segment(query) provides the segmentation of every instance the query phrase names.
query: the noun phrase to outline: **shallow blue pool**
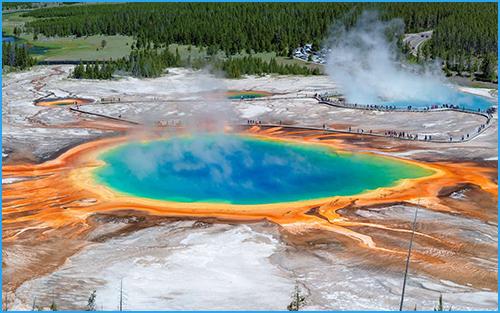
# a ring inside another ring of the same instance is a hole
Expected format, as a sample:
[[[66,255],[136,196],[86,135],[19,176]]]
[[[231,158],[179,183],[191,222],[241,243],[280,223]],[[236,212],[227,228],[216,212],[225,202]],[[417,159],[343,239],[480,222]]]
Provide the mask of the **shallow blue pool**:
[[[113,189],[129,195],[148,198],[181,202],[214,202],[240,204],[258,204],[307,200],[327,197],[356,194],[381,187],[392,186],[402,179],[420,177],[432,174],[430,170],[411,164],[397,160],[365,154],[353,154],[337,153],[328,147],[258,139],[249,137],[232,135],[214,135],[176,138],[145,143],[139,142],[128,143],[103,154],[101,158],[106,164],[95,171],[97,181]]]
[[[15,37],[9,36],[5,36],[7,37],[2,37],[2,41],[5,42],[15,42],[17,39]]]
[[[426,100],[398,101],[383,101],[379,104],[382,105],[394,106],[397,108],[408,108],[409,105],[413,108],[423,109],[424,108],[430,108],[433,106],[452,105],[457,106],[461,109],[475,111],[481,110],[483,112],[496,104],[490,100],[480,96],[464,93],[457,92],[449,96],[445,99],[441,100],[430,101]]]

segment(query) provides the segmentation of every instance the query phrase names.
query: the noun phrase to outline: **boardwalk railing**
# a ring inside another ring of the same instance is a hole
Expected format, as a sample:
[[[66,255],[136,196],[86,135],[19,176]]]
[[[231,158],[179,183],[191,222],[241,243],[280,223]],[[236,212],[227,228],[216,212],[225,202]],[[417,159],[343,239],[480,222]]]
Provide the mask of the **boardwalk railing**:
[[[234,124],[234,126],[245,126],[249,127],[253,126],[264,127],[277,127],[293,129],[310,130],[319,131],[327,133],[331,133],[346,134],[363,136],[380,137],[399,140],[408,141],[421,142],[444,143],[462,143],[467,142],[473,139],[485,131],[489,127],[487,126],[481,129],[481,131],[474,134],[468,138],[464,138],[464,140],[453,140],[453,141],[437,139],[425,140],[422,134],[415,138],[400,137],[382,134],[381,133],[359,132],[344,130],[334,129],[327,127],[324,128],[311,126],[297,125],[272,124],[266,123],[257,123],[255,124]]]
[[[114,120],[131,124],[136,125],[141,125],[140,123],[133,121],[128,120],[126,119],[118,118],[102,114],[85,111],[78,109],[77,109],[70,107],[69,110],[75,112],[91,115],[108,119]]]
[[[380,105],[380,106],[361,105],[345,103],[335,102],[323,99],[321,97],[315,96],[314,98],[320,103],[335,107],[361,110],[370,111],[393,112],[400,112],[423,113],[433,112],[448,111],[452,111],[471,114],[479,115],[488,119],[492,118],[490,113],[468,109],[462,108],[464,109],[449,107],[441,107],[425,109],[417,108],[408,109],[395,107],[391,108],[388,108],[385,106]]]
[[[467,113],[479,115],[487,119],[486,123],[480,126],[477,132],[474,132],[471,136],[456,140],[434,139],[429,139],[428,135],[424,134],[404,134],[403,136],[371,132],[371,131],[366,132],[362,131],[343,130],[330,128],[325,125],[325,127],[319,127],[303,125],[290,125],[267,123],[240,123],[232,124],[232,126],[244,126],[249,127],[253,126],[266,127],[279,127],[293,129],[298,129],[320,131],[328,133],[332,133],[347,134],[363,136],[380,137],[408,141],[428,142],[437,143],[459,143],[468,142],[484,132],[490,125],[491,115],[481,112],[462,111]],[[76,112],[95,116],[128,123],[134,125],[141,125],[140,123],[133,121],[102,114],[77,109],[70,107],[70,110]],[[397,110],[397,112],[420,112],[418,113],[437,111],[458,111],[462,112],[460,109],[440,108],[425,111],[421,110],[417,111]],[[320,103],[338,107],[351,108],[343,105],[324,100],[316,96],[314,98]],[[119,101],[121,103],[134,102],[136,101]],[[353,109],[360,109],[367,110],[366,108],[358,107]],[[386,110],[390,112],[395,110]],[[409,137],[404,135],[412,135]],[[390,130],[386,132],[393,132]]]

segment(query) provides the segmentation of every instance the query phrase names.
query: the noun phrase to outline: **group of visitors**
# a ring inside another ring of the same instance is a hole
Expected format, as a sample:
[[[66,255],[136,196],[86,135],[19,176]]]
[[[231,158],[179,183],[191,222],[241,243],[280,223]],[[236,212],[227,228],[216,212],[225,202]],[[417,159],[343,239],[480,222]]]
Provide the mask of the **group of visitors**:
[[[355,132],[363,134],[365,133],[365,131],[364,129],[357,129],[357,131]],[[372,130],[370,130],[366,132],[368,134],[372,134]],[[352,131],[351,127],[349,127],[349,132],[350,132]]]
[[[484,128],[485,130],[486,125],[485,124],[481,124],[478,128],[478,131],[476,132],[480,133]],[[489,119],[488,122],[489,124]]]
[[[247,125],[261,125],[262,123],[262,121],[258,120],[247,120]],[[280,120],[280,124],[281,126],[281,122]]]
[[[389,130],[384,131],[384,136],[389,137],[408,140],[413,140],[432,141],[433,139],[432,135],[413,134],[403,131]],[[360,134],[365,134],[374,135],[373,130],[366,131],[362,128],[355,129],[355,133]],[[247,125],[262,125],[262,121],[258,120],[247,120]],[[478,127],[477,132],[478,133],[485,129],[486,125],[490,123],[491,117],[487,119],[486,124],[482,124]],[[460,141],[464,141],[467,140],[471,137],[469,133],[460,136]],[[331,129],[327,124],[322,124],[322,130],[331,130],[335,131],[335,129]],[[448,138],[449,142],[453,142],[453,136],[450,135]],[[351,126],[348,127],[348,132],[354,132]],[[282,121],[279,119],[279,125],[282,125]]]
[[[156,126],[159,127],[181,127],[182,125],[182,121],[180,120],[173,119],[171,120],[159,120],[156,122]],[[121,114],[120,117],[121,119]]]
[[[347,107],[363,109],[374,110],[397,111],[398,107],[394,105],[372,104],[368,104],[348,103],[343,99],[332,99],[328,97],[319,94],[315,94],[315,98],[321,100],[319,101],[328,102],[334,104],[338,104]],[[449,109],[465,111],[475,111],[464,107],[460,108],[460,106],[452,104],[433,104],[433,105],[420,108],[415,108],[411,105],[406,106],[406,111],[427,111],[439,109]],[[495,112],[496,109],[494,107],[490,107],[484,111],[490,115]],[[476,110],[479,113],[483,112],[480,107]],[[401,110],[401,108],[398,109]]]
[[[419,138],[418,134],[411,134],[403,131],[399,131],[389,130],[390,131],[385,131],[384,135],[386,136],[398,138],[402,139],[413,140],[419,140]],[[431,136],[430,135],[428,136],[423,137],[427,139],[424,140],[431,140]]]

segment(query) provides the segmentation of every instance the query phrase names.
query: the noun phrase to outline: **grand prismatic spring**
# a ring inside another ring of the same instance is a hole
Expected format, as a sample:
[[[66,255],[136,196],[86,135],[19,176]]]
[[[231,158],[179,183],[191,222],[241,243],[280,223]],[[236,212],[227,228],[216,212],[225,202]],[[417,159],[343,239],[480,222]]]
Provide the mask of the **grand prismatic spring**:
[[[43,120],[44,130],[54,132],[53,142],[58,142],[57,132],[72,137],[76,127],[113,132],[118,135],[79,142],[39,162],[22,159],[3,165],[3,242],[5,250],[16,256],[20,248],[33,254],[27,263],[8,262],[5,288],[17,289],[18,306],[31,303],[32,290],[37,290],[37,299],[50,299],[50,293],[43,292],[58,278],[58,290],[80,290],[72,299],[62,302],[66,308],[78,308],[86,299],[79,296],[87,291],[68,283],[67,275],[86,281],[103,294],[113,298],[113,278],[107,283],[97,283],[90,272],[69,273],[67,259],[76,264],[98,243],[120,235],[129,236],[142,229],[149,232],[174,221],[198,220],[204,223],[258,225],[264,221],[277,225],[285,242],[305,253],[314,247],[332,243],[346,248],[350,256],[342,256],[348,260],[354,256],[368,268],[383,268],[395,273],[391,280],[397,289],[407,247],[414,207],[420,207],[421,224],[416,234],[417,249],[412,256],[412,271],[462,284],[472,283],[475,288],[492,288],[496,282],[494,272],[469,260],[469,253],[481,253],[488,259],[493,252],[489,243],[463,244],[462,233],[452,234],[444,228],[433,226],[436,221],[432,214],[463,216],[466,220],[493,221],[497,191],[495,167],[457,158],[453,161],[435,157],[457,148],[454,144],[443,150],[442,144],[422,143],[346,132],[330,133],[321,129],[291,128],[286,126],[228,125],[224,134],[207,131],[194,132],[182,127],[145,129],[141,126],[92,116],[64,124],[52,120],[55,115],[67,116],[68,108],[32,106],[44,109],[37,117]],[[236,100],[230,104],[245,114],[254,106],[263,112],[260,100]],[[461,118],[461,113],[410,113],[413,118]],[[304,117],[322,115],[337,109],[318,105],[315,99]],[[80,110],[101,113],[123,105],[93,103]],[[431,155],[427,151],[415,154],[419,144],[426,144],[435,152]],[[433,249],[454,251],[454,261]],[[145,274],[153,285],[159,278],[157,273]],[[462,125],[469,127],[481,115],[469,114],[471,121]],[[380,114],[360,112],[368,119],[380,118]],[[383,213],[390,214],[386,219],[364,217]],[[98,235],[104,227],[111,227],[110,235]],[[285,291],[278,302],[286,302],[289,294]],[[125,117],[133,121],[135,115],[119,111]],[[390,112],[391,122],[400,114],[408,113]],[[460,218],[453,227],[464,227]],[[390,210],[404,210],[408,217]],[[140,109],[156,107],[141,103]],[[456,194],[471,200],[463,203]],[[270,105],[282,102],[278,96]],[[481,145],[481,136],[472,143]],[[135,244],[129,243],[125,249],[133,249]],[[230,302],[219,307],[232,308]],[[450,223],[449,217],[438,223]],[[138,301],[133,308],[143,308]],[[42,279],[33,281],[33,274]],[[424,251],[420,247],[435,247]],[[468,266],[457,267],[460,262]],[[163,303],[159,294],[158,303]]]
[[[53,184],[62,184],[80,191],[70,198],[49,197],[53,202],[65,201],[63,219],[43,219],[32,222],[56,225],[79,219],[96,210],[120,210],[122,205],[166,215],[207,215],[225,218],[245,219],[265,216],[284,221],[294,217],[290,213],[289,208],[295,208],[302,213],[317,205],[325,204],[326,213],[336,215],[334,207],[339,208],[355,199],[357,203],[375,203],[394,202],[421,197],[429,201],[438,194],[443,185],[453,184],[457,180],[479,183],[493,193],[495,186],[482,176],[482,170],[476,173],[470,172],[470,166],[451,164],[429,164],[361,152],[356,146],[342,144],[343,140],[324,140],[320,143],[309,142],[321,136],[300,140],[280,139],[280,131],[274,132],[265,131],[243,135],[198,135],[193,137],[189,134],[172,138],[145,138],[146,142],[138,142],[134,138],[123,137],[102,140],[81,145],[66,152],[53,161],[31,166],[4,166],[4,177],[18,177],[35,176],[37,180],[22,182],[5,188],[4,197],[13,208],[24,202],[23,210],[30,210],[30,200],[18,196],[37,186],[34,192],[45,198],[53,192],[57,194]],[[21,234],[14,231],[11,235],[15,238]],[[86,198],[103,200],[86,202]],[[72,217],[67,213],[81,211]],[[369,239],[364,244],[373,245]]]
[[[387,158],[341,152],[319,145],[307,145],[274,140],[261,140],[245,136],[216,135],[210,136],[197,135],[142,143],[130,143],[106,153],[100,158],[107,164],[96,170],[96,179],[107,186],[130,195],[161,200],[184,202],[203,202],[241,204],[260,204],[299,201],[340,196],[353,195],[381,187],[389,187],[396,184],[403,179],[417,178],[431,174],[429,170],[407,163]]]
[[[5,49],[2,98],[2,309],[7,310],[293,310],[295,300],[299,310],[397,310],[402,305],[403,310],[498,310],[498,94],[496,66],[496,3],[369,4],[380,8],[384,18],[361,3],[268,4],[264,3],[67,4],[54,2],[49,5],[4,3],[3,30],[11,49]],[[32,61],[29,46],[43,48]],[[27,44],[28,49],[11,46]]]

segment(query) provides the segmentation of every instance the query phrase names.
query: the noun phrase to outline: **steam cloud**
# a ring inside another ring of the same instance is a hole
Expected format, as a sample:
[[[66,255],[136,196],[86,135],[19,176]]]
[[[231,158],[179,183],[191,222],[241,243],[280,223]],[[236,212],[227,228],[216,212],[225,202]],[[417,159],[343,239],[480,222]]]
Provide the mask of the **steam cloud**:
[[[150,176],[161,176],[162,166],[166,164],[172,164],[172,171],[177,173],[197,171],[205,168],[215,182],[220,182],[231,179],[234,172],[225,156],[233,151],[238,150],[240,145],[238,141],[231,137],[220,135],[211,137],[215,141],[208,141],[206,137],[197,132],[188,142],[179,137],[172,137],[169,141],[170,145],[156,145],[152,147],[137,145],[130,149],[124,157],[124,161],[131,173],[133,175],[142,180]],[[251,162],[247,155],[244,155],[246,161]]]
[[[206,166],[210,168],[209,174],[216,182],[231,178],[232,170],[224,155],[238,148],[239,142],[221,135],[228,124],[235,121],[237,117],[234,107],[229,100],[224,96],[224,92],[227,88],[222,80],[210,74],[206,71],[199,73],[191,80],[191,86],[196,86],[195,90],[205,91],[198,95],[193,93],[193,100],[188,102],[184,101],[174,105],[178,113],[174,115],[163,114],[174,109],[171,103],[160,104],[153,111],[136,118],[146,126],[130,135],[132,141],[140,140],[158,132],[154,126],[157,120],[171,120],[180,121],[181,124],[193,138],[188,144],[182,140],[174,132],[168,135],[172,144],[168,148],[156,145],[154,149],[146,149],[140,145],[134,145],[128,151],[123,160],[131,174],[140,179],[144,179],[148,176],[156,176],[161,175],[160,171],[162,166],[165,162],[172,162],[175,171],[193,171]],[[216,140],[215,144],[206,141],[204,135],[208,132],[220,135],[213,136]],[[186,160],[184,153],[191,152],[192,159]],[[181,86],[179,92],[186,93],[185,86]]]
[[[186,97],[182,101],[176,102],[168,102],[160,103],[148,111],[142,111],[139,115],[134,117],[134,120],[142,123],[144,129],[137,131],[141,137],[143,132],[156,133],[155,127],[157,122],[160,120],[172,122],[176,121],[191,132],[204,132],[208,129],[211,131],[222,132],[227,124],[236,121],[237,116],[229,99],[224,96],[224,92],[228,89],[223,80],[210,73],[208,68],[193,75],[186,75],[183,80],[168,87],[175,94],[190,94],[188,102]]]
[[[453,98],[456,97],[456,91],[447,86],[438,63],[422,65],[413,65],[403,62],[395,40],[404,33],[404,22],[398,18],[388,21],[381,21],[377,13],[370,11],[362,13],[354,27],[348,29],[344,26],[339,25],[333,28],[329,44],[331,51],[329,55],[326,69],[328,74],[342,89],[348,101],[352,103],[369,104],[378,104],[388,100],[397,101],[424,101],[434,103],[451,103]]]
[[[152,179],[161,183],[163,177],[172,173],[182,176],[203,173],[207,176],[202,178],[211,181],[215,186],[222,185],[228,185],[247,192],[254,192],[256,187],[251,177],[245,177],[241,175],[241,170],[249,170],[258,166],[257,162],[265,166],[282,167],[292,167],[296,172],[305,171],[312,172],[311,165],[303,157],[292,151],[288,151],[282,155],[271,154],[263,152],[260,159],[253,158],[247,144],[235,136],[226,136],[224,132],[227,125],[233,122],[238,122],[239,118],[231,101],[225,97],[224,92],[227,88],[223,80],[205,72],[194,75],[191,84],[195,90],[204,90],[209,91],[193,95],[193,101],[177,103],[175,108],[179,112],[174,116],[165,113],[173,111],[172,104],[163,104],[155,108],[155,113],[150,114],[141,120],[146,125],[152,125],[166,115],[179,120],[187,130],[182,136],[190,136],[186,139],[174,133],[168,134],[168,144],[162,145],[143,145],[136,142],[159,132],[153,127],[144,129],[134,134],[130,134],[132,143],[122,155],[122,161],[129,174],[141,181]],[[234,158],[239,159],[238,168],[234,168],[235,164]],[[280,177],[269,177],[270,181],[280,180]],[[184,89],[178,93],[188,92]]]

